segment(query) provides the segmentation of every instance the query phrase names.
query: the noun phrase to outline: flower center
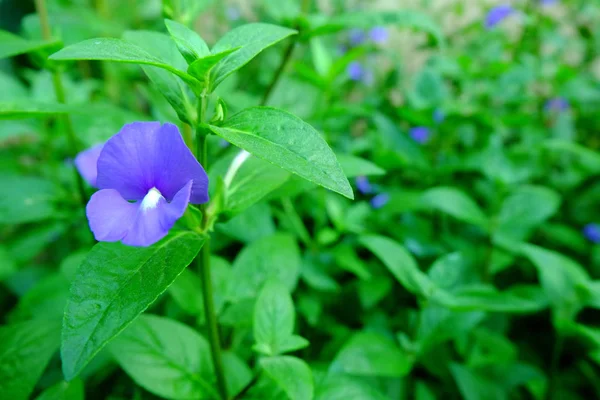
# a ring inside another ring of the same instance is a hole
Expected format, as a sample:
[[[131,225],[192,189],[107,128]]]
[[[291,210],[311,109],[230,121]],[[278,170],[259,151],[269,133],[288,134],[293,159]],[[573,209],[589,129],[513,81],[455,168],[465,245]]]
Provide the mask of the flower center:
[[[153,186],[148,192],[143,199],[141,203],[141,211],[147,211],[153,209],[157,206],[160,200],[164,198],[158,189]]]

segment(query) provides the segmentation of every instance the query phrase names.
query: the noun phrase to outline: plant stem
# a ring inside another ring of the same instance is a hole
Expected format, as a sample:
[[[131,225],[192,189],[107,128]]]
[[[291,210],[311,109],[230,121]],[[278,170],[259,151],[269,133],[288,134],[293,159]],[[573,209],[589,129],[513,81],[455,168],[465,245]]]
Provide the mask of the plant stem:
[[[45,0],[35,0],[35,5],[40,21],[42,37],[45,40],[50,40],[52,36],[49,21],[48,13]],[[67,139],[70,149],[71,156],[75,157],[78,152],[78,145],[69,114],[64,114],[62,117]],[[52,80],[57,101],[62,104],[66,104],[65,92],[60,73],[58,70],[52,70]],[[87,200],[85,188],[81,177],[75,168],[74,171],[75,179],[79,194],[80,200],[85,208]]]
[[[217,319],[214,304],[214,300],[212,284],[210,260],[210,235],[206,231],[208,219],[207,214],[207,205],[203,203],[200,207],[202,214],[202,224],[201,229],[206,232],[207,237],[200,254],[196,260],[202,284],[202,290],[204,309],[213,365],[217,381],[217,387],[222,400],[228,399],[222,360],[220,340]],[[203,125],[206,118],[207,97],[204,95],[198,99],[198,109],[196,133],[196,150],[198,160],[205,170],[208,170],[207,149],[207,133]]]
[[[291,59],[296,42],[296,34],[291,40],[286,49],[281,62],[273,78],[264,93],[260,104],[263,106],[266,105],[272,92],[279,80],[288,63]]]

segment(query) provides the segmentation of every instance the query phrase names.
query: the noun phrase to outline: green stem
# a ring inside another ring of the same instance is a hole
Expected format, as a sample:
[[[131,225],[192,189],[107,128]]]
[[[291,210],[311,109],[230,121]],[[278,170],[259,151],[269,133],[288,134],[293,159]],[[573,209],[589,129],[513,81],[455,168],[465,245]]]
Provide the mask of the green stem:
[[[291,59],[296,42],[296,34],[291,40],[286,49],[281,62],[273,78],[264,93],[260,104],[263,106],[266,105],[272,92],[279,80],[288,63]]]
[[[42,37],[45,40],[50,40],[52,37],[49,21],[48,12],[45,0],[35,0],[35,5],[40,21]],[[71,155],[74,157],[78,154],[78,145],[77,141],[71,120],[68,114],[64,114],[62,118]],[[52,80],[57,101],[62,104],[66,104],[65,92],[60,73],[58,70],[52,70]],[[82,179],[76,169],[74,169],[75,179],[79,194],[80,200],[85,208],[87,198],[84,184]]]
[[[201,230],[205,232],[207,236],[205,243],[201,250],[201,253],[196,260],[202,284],[202,290],[204,309],[213,365],[217,381],[217,387],[222,400],[228,399],[225,377],[223,367],[218,324],[215,309],[211,274],[210,257],[210,235],[206,232],[208,223],[207,208],[207,204],[202,204],[200,208],[202,212],[202,222]],[[207,97],[204,95],[199,97],[196,133],[197,158],[203,168],[208,169],[207,150],[207,133],[204,126],[206,117]]]

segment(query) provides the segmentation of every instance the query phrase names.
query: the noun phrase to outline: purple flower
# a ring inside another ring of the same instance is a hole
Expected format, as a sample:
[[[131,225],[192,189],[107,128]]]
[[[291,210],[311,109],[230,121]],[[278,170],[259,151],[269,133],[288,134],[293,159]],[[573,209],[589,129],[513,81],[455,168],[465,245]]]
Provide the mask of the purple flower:
[[[359,81],[364,77],[365,73],[364,69],[361,64],[357,61],[353,61],[348,65],[347,69],[347,73],[350,79],[354,81]]]
[[[594,243],[600,243],[600,225],[592,223],[586,225],[583,229],[583,233],[586,238],[590,241]]]
[[[80,174],[88,183],[91,187],[96,187],[97,173],[97,167],[98,159],[102,150],[104,146],[104,143],[100,143],[95,145],[92,147],[79,153],[76,157],[74,161],[75,166]]]
[[[443,122],[445,118],[445,114],[444,111],[438,108],[436,108],[433,112],[433,118],[434,122],[438,123],[438,124]]]
[[[540,4],[543,6],[546,6],[555,4],[559,1],[557,0],[540,0]]]
[[[240,19],[241,17],[241,13],[240,11],[237,7],[231,6],[226,8],[226,16],[229,21],[236,21]]]
[[[111,242],[120,241],[124,244],[134,246],[148,246],[163,238],[174,224],[184,213],[189,203],[197,204],[208,202],[208,176],[185,144],[176,126],[172,124],[162,125],[158,122],[135,122],[124,126],[120,131],[106,142],[97,162],[97,185],[100,190],[92,196],[86,208],[86,212],[91,230],[97,240]]]
[[[410,135],[412,139],[421,144],[422,144],[426,143],[429,139],[430,135],[430,130],[426,127],[420,126],[418,127],[414,127],[410,129],[409,134]]]
[[[349,41],[352,46],[357,46],[361,44],[365,41],[366,36],[364,31],[360,29],[351,29],[349,33]]]
[[[560,111],[565,111],[569,108],[569,104],[567,100],[561,97],[557,97],[555,98],[550,99],[545,103],[544,108],[544,110],[547,111],[559,112]]]
[[[510,5],[503,4],[495,7],[491,9],[488,13],[486,17],[485,23],[485,27],[488,29],[492,28],[509,16],[515,11]]]
[[[388,39],[389,34],[386,28],[382,26],[378,26],[373,28],[369,31],[369,36],[370,38],[374,43],[381,44],[385,43]]]
[[[390,198],[389,194],[385,193],[380,193],[372,198],[370,202],[371,206],[375,209],[378,209],[382,207],[387,204]]]
[[[363,194],[367,194],[372,193],[372,187],[367,177],[365,176],[359,176],[355,178],[355,180],[356,186],[359,192]]]

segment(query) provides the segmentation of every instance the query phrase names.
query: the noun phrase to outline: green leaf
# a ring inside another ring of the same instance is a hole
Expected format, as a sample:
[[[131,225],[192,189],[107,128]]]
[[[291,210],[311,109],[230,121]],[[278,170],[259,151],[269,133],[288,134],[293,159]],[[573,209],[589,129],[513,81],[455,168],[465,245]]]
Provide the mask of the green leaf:
[[[426,297],[430,297],[437,288],[427,275],[420,270],[417,264],[409,252],[401,245],[391,239],[385,237],[372,235],[374,236],[361,236],[358,241],[376,255],[394,276],[406,289],[412,293]]]
[[[191,328],[179,322],[163,317],[146,314],[142,315],[109,344],[109,350],[118,363],[137,384],[158,396],[170,399],[189,399],[216,398],[214,373],[210,355],[209,343],[199,334]]]
[[[189,65],[199,58],[205,57],[211,53],[205,41],[195,32],[183,25],[173,20],[165,19],[165,24],[169,33],[177,45],[180,52]]]
[[[40,118],[47,117],[51,115],[61,114],[65,114],[78,111],[74,106],[56,103],[37,103],[29,100],[25,101],[21,100],[19,101],[0,102],[0,120],[9,119]]]
[[[47,389],[38,396],[35,400],[84,400],[84,387],[83,383],[80,379],[76,379],[70,382],[61,381]]]
[[[40,280],[30,289],[25,294],[19,301],[16,307],[11,310],[10,315],[11,320],[24,320],[40,318],[60,320],[63,315],[64,309],[69,293],[69,281],[60,273],[55,273]]]
[[[362,158],[350,155],[344,154],[338,154],[337,158],[347,178],[351,178],[359,176],[369,176],[384,175],[386,171],[373,163]]]
[[[203,87],[211,87],[211,72],[218,63],[226,57],[240,49],[239,47],[225,50],[215,54],[211,54],[196,60],[188,66],[188,73],[198,80]]]
[[[37,320],[10,325],[0,326],[0,399],[27,399],[31,393],[51,358],[59,347],[60,325],[57,321],[45,320]]]
[[[15,262],[12,258],[10,254],[4,246],[0,246],[0,282],[9,277],[18,270]]]
[[[50,56],[49,58],[55,60],[102,60],[153,66],[164,69],[178,76],[193,87],[197,86],[197,81],[186,73],[160,59],[150,54],[142,48],[125,40],[113,38],[96,38],[83,41],[79,43],[66,47]]]
[[[254,349],[269,356],[273,356],[292,351],[308,346],[308,341],[302,338],[293,335],[295,320],[295,311],[292,299],[286,286],[275,280],[267,282],[260,292],[255,305],[253,327],[255,344]]]
[[[195,107],[191,99],[193,95],[182,79],[161,68],[145,65],[141,65],[144,72],[159,91],[171,105],[181,120],[191,125],[195,124],[196,114]],[[168,35],[157,32],[149,31],[126,31],[123,35],[124,39],[140,47],[151,55],[168,63],[179,69],[183,69],[187,68],[186,62],[178,51],[176,46]]]
[[[368,29],[376,26],[395,25],[393,26],[414,28],[418,30],[422,30],[434,36],[440,45],[445,45],[445,39],[439,24],[432,20],[430,16],[424,13],[411,10],[402,10],[398,11],[356,11],[322,19],[321,24],[308,33],[312,36],[334,33],[343,30],[351,28],[357,28]]]
[[[131,247],[116,243],[100,243],[94,246],[77,272],[65,310],[63,325],[61,351],[64,375],[67,380],[74,378],[89,361],[113,338],[118,334],[163,293],[194,258],[204,243],[204,239],[196,234],[189,232],[175,232],[150,247]]]
[[[284,284],[287,289],[291,291],[295,288],[300,268],[300,255],[298,247],[292,236],[286,234],[278,233],[273,235],[259,239],[244,248],[238,255],[233,264],[232,274],[235,278],[229,283],[228,298],[232,301],[237,301],[247,298],[255,297],[264,283],[272,278]]]
[[[253,373],[243,360],[241,360],[234,352],[224,352],[222,355],[224,372],[226,377],[227,390],[229,397],[230,395],[232,399],[252,381]]]
[[[556,213],[560,205],[561,199],[559,194],[552,190],[541,186],[525,186],[518,189],[509,196],[503,203],[498,219],[498,223],[497,234],[516,240],[521,240],[525,239],[532,229],[543,222]]]
[[[312,38],[310,41],[310,46],[313,62],[315,69],[321,77],[326,77],[331,69],[332,64],[332,60],[331,55],[325,46],[322,40],[318,38]]]
[[[51,41],[27,40],[4,30],[0,30],[0,59],[11,57],[18,55],[38,51],[53,46],[58,45],[60,41]]]
[[[300,2],[296,0],[282,0],[276,1],[266,0],[262,0],[262,5],[265,11],[270,17],[279,22],[284,21],[289,21],[297,17],[301,12]]]
[[[479,207],[470,197],[460,190],[450,187],[435,187],[424,192],[421,199],[424,205],[440,211],[452,216],[460,220],[478,225],[484,225],[488,222],[486,217]]]
[[[312,373],[309,366],[302,360],[295,357],[286,356],[273,357],[265,358],[260,361],[260,364],[268,376],[270,376],[285,393],[290,400],[313,400],[314,388]]]
[[[387,377],[398,378],[407,375],[411,369],[413,363],[412,358],[390,339],[378,333],[372,332],[358,332],[349,339],[338,353],[331,365],[330,372],[341,372],[354,375]]]
[[[348,400],[352,399],[363,400],[389,400],[389,397],[384,395],[371,385],[354,377],[341,374],[330,374],[317,381],[315,400]]]
[[[212,54],[217,54],[230,49],[241,47],[239,50],[222,60],[211,72],[211,86],[208,91],[211,92],[228,76],[242,67],[264,50],[287,37],[297,33],[297,31],[274,25],[262,23],[251,23],[235,28],[224,35],[212,48]]]
[[[266,107],[257,107],[244,110],[227,120],[222,127],[209,126],[213,132],[239,147],[244,149],[260,158],[264,159],[305,179],[353,199],[352,189],[335,156],[325,141],[315,129],[300,119],[284,111]]]
[[[5,176],[0,176],[0,184],[3,189],[3,194],[0,198],[0,224],[19,224],[39,221],[51,218],[55,216],[57,211],[54,205],[54,201],[57,196],[57,188],[52,182],[39,178],[13,175]]]
[[[507,398],[499,383],[481,374],[478,374],[465,366],[455,363],[451,363],[449,367],[462,395],[465,400],[501,400]]]

